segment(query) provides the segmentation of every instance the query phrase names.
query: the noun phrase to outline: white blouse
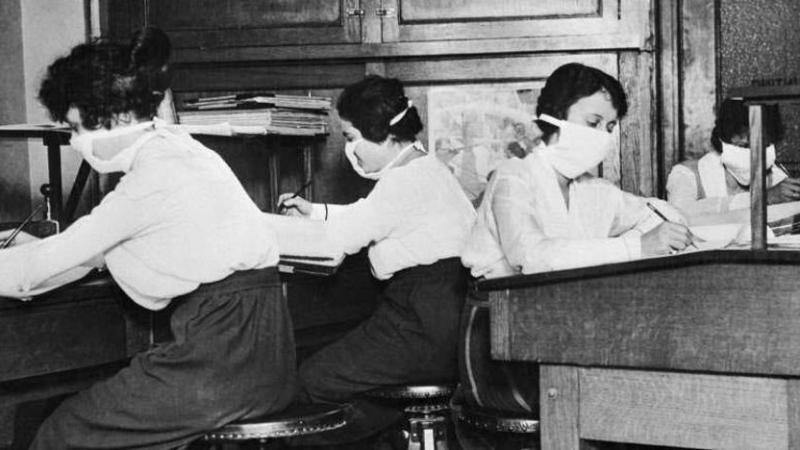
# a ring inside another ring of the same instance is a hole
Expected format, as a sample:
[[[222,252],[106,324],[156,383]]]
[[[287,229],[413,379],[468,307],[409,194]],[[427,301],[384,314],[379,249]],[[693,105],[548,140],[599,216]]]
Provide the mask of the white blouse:
[[[553,168],[535,152],[521,160],[513,158],[502,163],[492,176],[478,211],[478,217],[462,257],[463,264],[470,268],[473,276],[489,278],[556,270],[632,260],[641,257],[641,235],[659,224],[661,220],[648,209],[645,202],[651,201],[671,219],[675,212],[659,199],[647,199],[624,192],[609,182],[586,174],[572,181],[569,186],[569,210],[566,205]]]
[[[445,165],[435,156],[429,155],[414,159],[404,165],[390,169],[381,177],[367,197],[349,205],[314,205],[312,219],[324,220],[327,207],[326,229],[328,238],[350,255],[367,246],[373,274],[379,279],[388,279],[396,272],[409,267],[431,264],[439,260],[459,256],[475,217],[475,211],[455,178]]]
[[[100,255],[115,281],[136,303],[153,310],[164,308],[172,298],[191,292],[201,284],[221,280],[235,271],[274,266],[278,260],[277,242],[272,229],[265,225],[263,214],[252,201],[226,163],[214,152],[185,134],[161,128],[150,132],[153,136],[138,151],[131,169],[91,213],[78,219],[62,233],[42,240],[0,251],[0,289],[26,291],[48,279],[78,265],[85,265]]]
[[[668,202],[689,216],[713,213],[719,213],[742,208],[749,208],[750,204],[749,189],[740,187],[733,192],[729,191],[726,180],[726,170],[721,160],[719,153],[711,151],[698,160],[696,167],[691,167],[685,163],[676,165],[671,170],[666,184]],[[777,167],[773,166],[767,176],[767,186],[772,187],[787,178],[787,174]],[[702,188],[702,196],[698,185],[698,177]]]

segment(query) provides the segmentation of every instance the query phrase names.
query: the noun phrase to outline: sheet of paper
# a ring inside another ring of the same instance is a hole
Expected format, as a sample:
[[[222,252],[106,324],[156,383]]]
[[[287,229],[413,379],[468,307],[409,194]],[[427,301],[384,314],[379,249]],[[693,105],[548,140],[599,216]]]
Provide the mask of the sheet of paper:
[[[0,297],[5,297],[16,298],[25,300],[42,294],[75,281],[79,280],[87,275],[94,268],[83,266],[79,266],[68,270],[45,281],[31,290],[19,292],[21,291],[8,292],[0,290]]]
[[[744,224],[732,223],[734,224],[727,224],[705,225],[690,226],[690,230],[696,237],[693,241],[694,247],[699,250],[711,250],[724,248],[736,240],[740,235],[745,226]]]
[[[295,259],[299,258],[316,259],[320,261],[324,258],[341,261],[344,256],[344,252],[341,246],[328,237],[325,230],[324,222],[304,218],[265,213],[264,217],[267,225],[274,229],[278,236],[280,255],[290,255]]]

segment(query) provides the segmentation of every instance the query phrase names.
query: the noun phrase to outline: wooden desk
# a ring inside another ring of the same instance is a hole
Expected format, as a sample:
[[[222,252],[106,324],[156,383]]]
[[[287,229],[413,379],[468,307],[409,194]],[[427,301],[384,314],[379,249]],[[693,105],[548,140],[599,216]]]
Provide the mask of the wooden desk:
[[[145,350],[154,343],[169,339],[169,319],[171,308],[154,313],[136,306],[105,273],[53,291],[28,302],[0,297],[0,420],[0,448],[26,448],[32,434],[49,411],[45,406],[50,398],[79,391],[119,370],[134,353]],[[366,259],[366,252],[346,258],[336,274],[325,278],[295,275],[285,277],[298,354],[300,358],[333,341],[371,315],[374,309],[374,281],[371,277]]]
[[[694,448],[757,449],[800,449],[800,252],[743,250],[703,252],[606,266],[492,280],[479,284],[479,289],[491,292],[492,356],[497,359],[540,363],[540,403],[542,448],[557,450],[579,449],[580,440],[599,440]]]

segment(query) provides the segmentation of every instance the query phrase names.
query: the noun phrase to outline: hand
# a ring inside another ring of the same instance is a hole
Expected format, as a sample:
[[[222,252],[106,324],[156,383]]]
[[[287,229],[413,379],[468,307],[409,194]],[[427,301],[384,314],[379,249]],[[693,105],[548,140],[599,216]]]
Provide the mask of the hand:
[[[312,203],[298,196],[296,196],[292,193],[284,193],[279,196],[278,205],[280,213],[287,215],[293,216],[310,217],[312,213]]]
[[[774,186],[773,186],[767,190],[767,203],[770,204],[782,203],[791,201],[800,200],[800,179],[796,178],[787,178]]]
[[[690,230],[684,225],[672,222],[664,222],[641,236],[641,251],[643,256],[653,256],[669,254],[678,251],[682,250],[692,243],[692,236]]]

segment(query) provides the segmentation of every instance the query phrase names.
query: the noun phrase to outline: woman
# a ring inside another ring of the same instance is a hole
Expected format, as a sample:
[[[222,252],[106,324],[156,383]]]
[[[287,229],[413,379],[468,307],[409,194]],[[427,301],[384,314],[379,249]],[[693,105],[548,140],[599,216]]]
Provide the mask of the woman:
[[[41,426],[31,449],[85,448],[172,448],[183,445],[205,432],[237,419],[280,410],[292,399],[295,361],[292,328],[275,267],[279,257],[274,234],[227,165],[213,152],[185,134],[173,132],[152,121],[167,85],[166,80],[126,46],[97,41],[79,45],[50,65],[40,90],[40,99],[55,120],[68,123],[73,130],[71,144],[98,173],[124,172],[117,186],[89,214],[77,220],[60,235],[0,251],[0,288],[25,291],[77,265],[104,264],[115,281],[134,302],[153,311],[176,303],[170,320],[174,340],[134,356],[128,368],[64,401]]]
[[[637,258],[660,255],[684,249],[691,242],[689,230],[683,224],[661,221],[647,206],[647,200],[622,191],[612,184],[589,174],[614,147],[613,130],[627,110],[627,100],[621,85],[616,79],[597,69],[574,63],[559,67],[548,78],[541,92],[536,110],[544,144],[523,159],[510,159],[499,166],[491,179],[478,212],[478,218],[461,259],[477,279],[564,269],[632,260]],[[468,299],[462,318],[461,378],[465,402],[485,407],[538,415],[537,369],[530,367],[517,367],[490,361],[488,345],[488,304],[484,295],[474,291]],[[674,213],[661,202],[652,199],[665,214]]]
[[[711,138],[712,150],[698,160],[686,161],[673,167],[667,182],[667,195],[668,201],[687,215],[698,215],[706,213],[715,213],[749,207],[750,165],[749,134],[749,115],[748,108],[742,100],[725,99],[720,107]],[[775,166],[775,149],[774,142],[780,137],[780,124],[775,120],[767,120],[766,135],[771,144],[766,148],[767,189],[767,203],[772,204],[796,200],[800,199],[800,179],[790,178],[779,167]],[[768,115],[777,119],[777,111],[772,110]]]
[[[326,221],[327,235],[350,255],[367,246],[373,275],[384,283],[374,315],[340,340],[321,350],[302,363],[299,371],[302,393],[311,400],[318,402],[347,400],[359,393],[379,386],[454,379],[456,374],[456,348],[459,314],[464,300],[467,278],[458,256],[474,219],[474,210],[454,177],[440,160],[425,150],[416,138],[422,127],[419,115],[406,96],[399,80],[371,76],[344,89],[337,106],[346,142],[344,153],[355,171],[363,177],[378,181],[367,197],[347,206],[313,204],[287,193],[280,197],[283,206],[300,215]]]

